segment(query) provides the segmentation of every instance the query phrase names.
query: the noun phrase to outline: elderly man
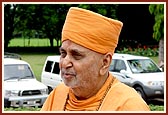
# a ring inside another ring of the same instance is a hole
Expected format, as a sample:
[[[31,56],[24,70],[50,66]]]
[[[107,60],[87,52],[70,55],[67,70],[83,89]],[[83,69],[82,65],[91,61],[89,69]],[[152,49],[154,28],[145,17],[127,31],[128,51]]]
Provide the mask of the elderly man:
[[[71,7],[68,12],[62,32],[62,45],[60,48],[60,52],[61,56],[60,61],[61,76],[64,82],[55,88],[46,100],[41,110],[42,111],[148,111],[150,110],[148,106],[145,102],[133,88],[127,86],[120,82],[114,77],[109,72],[109,68],[112,58],[112,56],[117,45],[120,32],[123,25],[122,22],[112,19],[105,17],[101,15],[88,10],[83,9],[74,7]]]

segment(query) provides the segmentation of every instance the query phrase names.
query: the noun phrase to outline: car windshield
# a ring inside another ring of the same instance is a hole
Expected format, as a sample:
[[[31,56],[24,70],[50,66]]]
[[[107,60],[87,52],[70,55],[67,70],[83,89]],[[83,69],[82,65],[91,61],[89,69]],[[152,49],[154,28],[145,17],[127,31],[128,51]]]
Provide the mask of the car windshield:
[[[34,78],[33,74],[30,69],[28,65],[24,64],[18,64],[14,65],[5,65],[4,68],[4,80],[15,79],[21,79],[30,78],[28,79],[33,78]]]
[[[148,59],[136,59],[132,60],[129,60],[127,61],[129,65],[132,72],[135,73],[148,73],[161,72],[161,71],[158,67],[152,60]]]

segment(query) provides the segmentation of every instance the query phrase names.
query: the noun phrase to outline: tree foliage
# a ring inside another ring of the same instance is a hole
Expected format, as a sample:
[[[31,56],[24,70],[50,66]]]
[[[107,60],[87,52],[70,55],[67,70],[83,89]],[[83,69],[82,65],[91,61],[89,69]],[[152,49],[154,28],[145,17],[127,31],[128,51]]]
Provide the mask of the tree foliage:
[[[162,38],[164,38],[164,4],[151,4],[150,3],[149,8],[150,13],[154,15],[155,17],[155,23],[153,27],[154,33],[153,34],[153,38],[157,40],[158,41]]]
[[[61,39],[61,33],[62,29],[68,9],[72,6],[76,6],[92,10],[101,14],[109,17],[110,18],[117,18],[116,15],[116,10],[118,5],[114,4],[65,4],[5,4],[4,7],[4,15],[5,13],[4,22],[5,33],[4,35],[5,47],[7,47],[11,39],[15,37],[13,36],[20,33],[25,37],[31,38],[36,32],[37,34],[41,33],[47,38],[49,38],[51,47],[53,47],[53,41],[54,39],[58,41]]]
[[[118,7],[118,5],[116,4],[81,4],[77,6],[85,9],[89,9],[90,10],[98,13],[108,17],[110,18],[117,19],[116,11]]]
[[[158,42],[159,40],[159,63],[158,63],[161,68],[162,66],[163,71],[164,69],[164,4],[151,4],[149,7],[149,9],[150,13],[154,15],[155,17],[155,23],[153,27],[154,32],[153,33],[153,38],[157,40]]]
[[[4,47],[8,47],[7,46],[9,42],[13,37],[13,32],[15,28],[17,22],[14,22],[14,21],[16,17],[16,11],[17,5],[11,4],[5,4],[4,7],[4,36],[5,38],[4,43]]]

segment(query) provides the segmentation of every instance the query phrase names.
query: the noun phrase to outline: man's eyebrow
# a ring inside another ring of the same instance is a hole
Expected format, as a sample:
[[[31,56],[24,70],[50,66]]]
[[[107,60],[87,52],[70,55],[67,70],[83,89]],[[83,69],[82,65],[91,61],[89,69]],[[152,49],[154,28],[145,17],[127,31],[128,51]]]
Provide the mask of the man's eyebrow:
[[[60,51],[65,51],[64,48],[60,47],[59,50]]]
[[[70,51],[72,54],[76,54],[80,55],[84,53],[85,52],[80,51],[77,49],[73,49]]]

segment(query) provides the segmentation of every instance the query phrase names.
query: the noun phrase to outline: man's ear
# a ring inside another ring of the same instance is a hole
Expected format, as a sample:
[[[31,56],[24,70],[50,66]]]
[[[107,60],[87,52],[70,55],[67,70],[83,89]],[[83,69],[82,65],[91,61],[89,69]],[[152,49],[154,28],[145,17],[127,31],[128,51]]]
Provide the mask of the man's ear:
[[[103,61],[102,59],[103,63],[102,66],[100,70],[100,75],[102,75],[102,76],[108,73],[110,64],[111,64],[112,56],[113,54],[109,52],[110,53],[106,53],[103,57]]]

